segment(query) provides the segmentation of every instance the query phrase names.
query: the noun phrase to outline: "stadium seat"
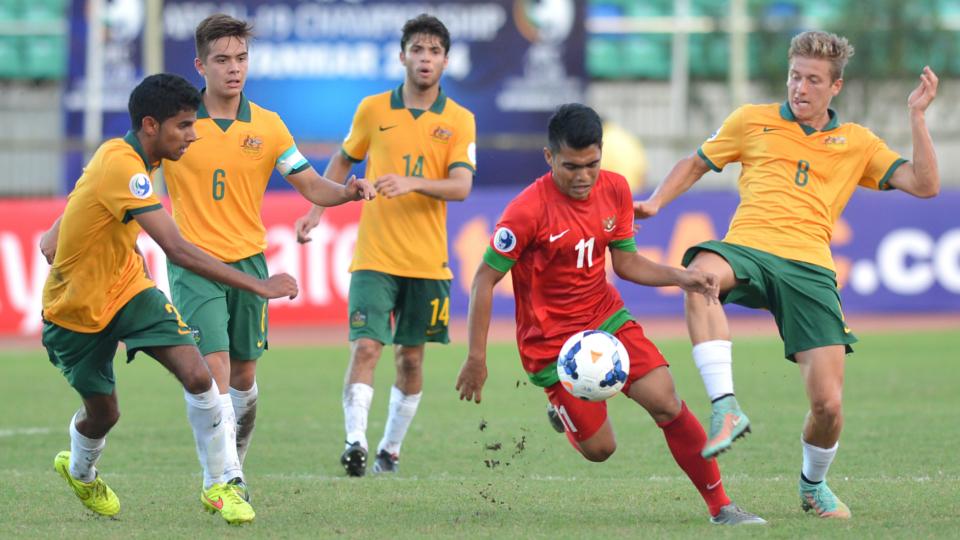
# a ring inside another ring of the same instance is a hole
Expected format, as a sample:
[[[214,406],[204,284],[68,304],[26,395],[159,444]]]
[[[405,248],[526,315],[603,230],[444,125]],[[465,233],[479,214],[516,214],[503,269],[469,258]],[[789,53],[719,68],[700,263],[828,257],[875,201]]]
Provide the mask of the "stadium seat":
[[[13,36],[0,36],[0,78],[9,79],[20,78],[22,75],[22,62],[21,53],[19,45],[20,38]]]
[[[622,77],[622,71],[620,56],[620,45],[617,38],[609,36],[592,36],[587,38],[586,51],[586,69],[589,77],[604,79],[614,79]]]
[[[671,36],[667,34],[641,34],[628,37],[623,43],[623,50],[622,67],[624,76],[630,78],[669,79],[671,71]]]
[[[25,77],[37,79],[59,79],[65,77],[67,64],[67,46],[65,36],[32,36],[24,38],[24,64],[23,69]]]

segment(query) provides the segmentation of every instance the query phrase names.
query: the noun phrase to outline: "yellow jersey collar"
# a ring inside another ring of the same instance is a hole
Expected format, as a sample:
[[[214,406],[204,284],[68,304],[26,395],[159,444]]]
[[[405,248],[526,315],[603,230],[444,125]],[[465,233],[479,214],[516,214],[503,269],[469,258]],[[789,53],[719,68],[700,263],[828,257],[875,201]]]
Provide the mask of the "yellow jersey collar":
[[[798,122],[792,110],[789,106],[789,102],[784,101],[780,108],[780,115],[784,120],[797,122],[803,130],[806,135],[810,135],[819,131],[818,130],[810,126]],[[828,123],[821,131],[829,131],[839,127],[839,119],[835,110],[828,108],[828,113],[829,119]]]
[[[241,93],[236,119],[238,121],[249,123],[251,120],[251,110],[250,103],[246,97],[245,94]],[[197,118],[200,119],[211,118],[202,100],[197,111]],[[205,88],[201,90],[201,95],[205,94]]]
[[[390,104],[392,109],[402,109],[406,108],[403,99],[402,93],[403,87],[403,82],[397,88],[392,91],[391,95]],[[428,110],[437,114],[442,114],[443,110],[444,110],[447,98],[441,86],[439,89],[438,97]]]
[[[141,144],[134,131],[128,130],[123,139],[128,144],[133,148],[142,160],[147,171],[150,172],[154,168],[150,162]]]

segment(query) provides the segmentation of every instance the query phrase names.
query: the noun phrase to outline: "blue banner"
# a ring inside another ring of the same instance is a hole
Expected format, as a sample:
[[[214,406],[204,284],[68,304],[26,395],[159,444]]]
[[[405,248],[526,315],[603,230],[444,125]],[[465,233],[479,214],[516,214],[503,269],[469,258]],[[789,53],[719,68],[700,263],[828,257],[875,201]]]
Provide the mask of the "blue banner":
[[[446,93],[476,114],[481,149],[484,137],[502,133],[541,134],[551,111],[560,103],[583,100],[584,76],[584,2],[573,0],[463,0],[455,1],[313,0],[209,2],[166,0],[163,13],[165,68],[203,85],[194,67],[194,30],[198,22],[211,13],[224,12],[253,23],[256,36],[251,45],[250,64],[246,93],[253,101],[280,114],[297,140],[340,141],[348,132],[354,111],[363,97],[395,88],[403,81],[403,67],[399,60],[401,29],[405,21],[425,11],[439,17],[450,30],[452,40],[448,66],[441,83]]]

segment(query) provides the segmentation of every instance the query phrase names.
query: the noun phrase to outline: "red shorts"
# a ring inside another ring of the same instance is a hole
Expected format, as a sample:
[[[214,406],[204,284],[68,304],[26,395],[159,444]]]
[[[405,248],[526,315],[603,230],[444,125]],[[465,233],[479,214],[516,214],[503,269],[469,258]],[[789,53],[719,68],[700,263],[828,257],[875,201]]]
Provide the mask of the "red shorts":
[[[593,436],[602,426],[607,418],[607,402],[590,402],[575,397],[564,389],[559,382],[544,389],[550,402],[557,410],[569,434],[577,441],[583,441]],[[622,391],[625,395],[633,382],[641,378],[657,367],[669,365],[659,350],[644,334],[641,326],[634,321],[628,321],[615,334],[627,349],[630,359],[630,370]]]

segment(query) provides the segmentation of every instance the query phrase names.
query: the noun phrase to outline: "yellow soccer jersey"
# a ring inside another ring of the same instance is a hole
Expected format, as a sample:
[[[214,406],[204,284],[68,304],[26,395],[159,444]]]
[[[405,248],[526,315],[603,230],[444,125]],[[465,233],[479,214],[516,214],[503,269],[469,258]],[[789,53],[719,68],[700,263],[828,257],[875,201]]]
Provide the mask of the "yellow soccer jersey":
[[[354,163],[368,158],[365,177],[372,182],[382,175],[392,173],[429,179],[445,179],[455,167],[464,167],[475,173],[475,120],[472,113],[449,98],[441,91],[433,105],[426,111],[406,108],[403,101],[401,84],[397,89],[365,98],[356,111],[351,129],[342,146],[343,154]],[[363,204],[356,247],[350,271],[372,270],[399,276],[426,279],[453,279],[448,263],[445,201],[417,193],[411,193],[392,199],[380,197]]]
[[[719,171],[728,163],[741,162],[742,170],[738,183],[740,202],[724,241],[765,251],[784,258],[813,264],[835,270],[829,245],[835,224],[857,185],[880,190],[892,189],[887,183],[894,171],[905,161],[869,130],[855,123],[840,123],[835,112],[830,110],[830,121],[821,132],[798,123],[787,103],[743,106],[732,113],[717,132],[700,147],[698,154],[712,169]]]
[[[266,247],[266,231],[261,218],[262,201],[274,167],[285,177],[308,168],[309,164],[296,147],[293,137],[277,114],[256,105],[242,95],[236,120],[212,119],[202,103],[198,111],[196,125],[197,139],[179,161],[163,161],[163,173],[171,199],[174,219],[184,237],[214,257],[225,262],[234,262],[262,252]]]
[[[92,333],[103,330],[123,306],[136,295],[155,284],[145,274],[142,258],[134,251],[136,240],[141,228],[133,218],[136,214],[163,209],[154,193],[149,174],[151,167],[136,136],[130,131],[125,137],[108,140],[97,150],[70,194],[61,221],[55,259],[43,290],[43,318],[75,332]]]

